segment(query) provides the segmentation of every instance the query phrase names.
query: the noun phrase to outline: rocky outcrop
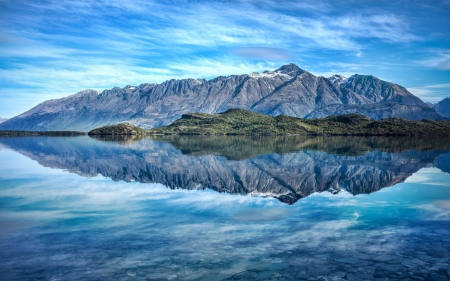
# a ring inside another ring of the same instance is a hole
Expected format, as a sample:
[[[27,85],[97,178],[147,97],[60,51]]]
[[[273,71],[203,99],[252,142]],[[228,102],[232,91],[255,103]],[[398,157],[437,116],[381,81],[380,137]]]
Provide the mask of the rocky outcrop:
[[[321,117],[339,113],[361,113],[373,119],[392,117],[402,117],[415,120],[424,119],[439,119],[444,118],[401,86],[381,80],[373,76],[361,75],[353,75],[347,79],[338,75],[328,78],[314,75],[290,63],[273,71],[240,75],[222,76],[210,80],[198,79],[169,80],[160,84],[143,84],[136,87],[115,88],[101,92],[89,90],[61,99],[47,101],[18,116],[0,124],[0,130],[67,130],[88,131],[101,126],[127,122],[146,128],[168,125],[185,114],[194,112],[209,113],[220,113],[232,108],[248,109],[256,112],[274,116],[283,115],[298,117]]]

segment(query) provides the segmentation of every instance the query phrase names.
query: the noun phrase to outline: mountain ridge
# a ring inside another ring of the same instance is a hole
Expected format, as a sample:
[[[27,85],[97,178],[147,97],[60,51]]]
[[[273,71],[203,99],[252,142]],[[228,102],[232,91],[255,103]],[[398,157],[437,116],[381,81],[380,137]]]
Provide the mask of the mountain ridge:
[[[221,76],[208,80],[204,79],[173,79],[160,83],[145,83],[138,86],[115,87],[105,91],[86,90],[64,98],[46,101],[19,115],[0,124],[0,130],[67,130],[88,131],[98,127],[127,122],[147,129],[172,123],[183,114],[194,112],[211,113],[220,113],[232,108],[240,108],[274,116],[281,115],[312,118],[324,117],[341,113],[361,113],[373,119],[400,117],[412,120],[431,119],[446,119],[418,98],[399,85],[379,79],[374,76],[355,74],[348,78],[338,75],[330,77],[316,76],[294,64],[287,64],[273,71],[256,72],[249,74]]]
[[[438,103],[433,106],[433,107],[437,112],[446,117],[449,117],[450,119],[450,97],[447,97]]]

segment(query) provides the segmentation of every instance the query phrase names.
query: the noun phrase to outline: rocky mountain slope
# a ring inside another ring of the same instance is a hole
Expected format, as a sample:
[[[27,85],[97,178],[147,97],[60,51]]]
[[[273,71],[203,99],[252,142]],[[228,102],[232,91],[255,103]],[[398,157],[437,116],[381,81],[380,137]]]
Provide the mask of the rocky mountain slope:
[[[114,180],[137,181],[145,183],[160,183],[172,189],[210,189],[220,192],[274,197],[285,203],[292,204],[298,200],[316,192],[326,192],[337,193],[345,191],[355,195],[375,192],[384,187],[400,183],[423,167],[442,165],[448,157],[449,144],[446,139],[380,138],[332,138],[309,138],[296,136],[276,138],[224,137],[216,138],[172,137],[158,141],[148,139],[120,144],[115,142],[95,140],[86,136],[73,138],[69,141],[62,138],[41,137],[23,138],[0,138],[0,145],[9,147],[38,162],[43,166],[57,168],[89,177],[99,174]]]
[[[447,97],[435,105],[434,106],[433,108],[440,114],[446,117],[450,118],[450,97]]]
[[[221,76],[210,80],[198,79],[169,80],[160,84],[142,84],[136,87],[115,88],[101,92],[86,90],[68,97],[44,102],[20,115],[0,124],[0,130],[69,130],[88,131],[98,127],[125,122],[148,128],[169,124],[186,113],[196,112],[209,113],[220,113],[232,108],[240,108],[274,116],[283,115],[298,117],[321,117],[341,113],[360,113],[374,119],[389,117],[401,117],[413,120],[427,119],[442,119],[443,117],[418,98],[399,85],[381,80],[371,75],[354,75],[346,79],[338,75],[328,78],[314,75],[290,63],[275,70],[241,75]]]

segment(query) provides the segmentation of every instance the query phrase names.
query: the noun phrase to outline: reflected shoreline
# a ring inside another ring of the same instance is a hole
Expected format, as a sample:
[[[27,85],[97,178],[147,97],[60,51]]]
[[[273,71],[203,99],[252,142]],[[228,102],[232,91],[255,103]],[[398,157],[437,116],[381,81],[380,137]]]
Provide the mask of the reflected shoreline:
[[[363,155],[368,152],[375,150],[390,152],[403,152],[409,150],[450,150],[450,144],[447,138],[440,137],[432,138],[398,137],[372,137],[350,136],[269,136],[151,136],[150,139],[160,141],[169,142],[175,147],[179,149],[185,154],[195,156],[208,155],[210,154],[221,155],[231,160],[241,160],[255,157],[259,155],[275,153],[282,154],[296,152],[302,150],[309,150],[322,151],[329,154],[335,154],[353,156]]]

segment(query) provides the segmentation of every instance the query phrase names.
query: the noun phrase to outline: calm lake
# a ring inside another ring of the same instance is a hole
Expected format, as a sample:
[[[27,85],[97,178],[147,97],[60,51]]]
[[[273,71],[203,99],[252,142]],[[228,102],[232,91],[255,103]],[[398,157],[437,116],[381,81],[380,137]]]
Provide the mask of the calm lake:
[[[93,138],[83,137],[0,137],[0,280],[331,280],[450,280],[450,141],[445,139],[335,137],[163,137],[136,139]]]

